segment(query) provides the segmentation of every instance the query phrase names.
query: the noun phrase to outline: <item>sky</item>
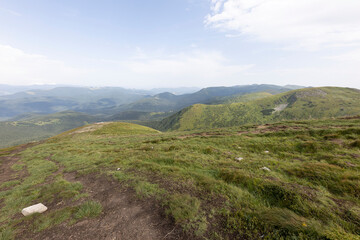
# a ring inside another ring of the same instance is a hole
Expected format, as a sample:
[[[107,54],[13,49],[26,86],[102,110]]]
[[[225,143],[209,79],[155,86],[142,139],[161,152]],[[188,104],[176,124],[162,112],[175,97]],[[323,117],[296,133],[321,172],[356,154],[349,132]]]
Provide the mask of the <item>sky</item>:
[[[265,84],[315,86],[338,86],[360,88],[360,0],[354,0],[151,0],[133,0],[129,1],[115,0],[63,0],[59,1],[39,0],[0,0],[0,84],[24,85],[39,84],[63,84],[87,86],[116,86],[146,89],[158,87],[194,87],[227,86],[253,84]]]

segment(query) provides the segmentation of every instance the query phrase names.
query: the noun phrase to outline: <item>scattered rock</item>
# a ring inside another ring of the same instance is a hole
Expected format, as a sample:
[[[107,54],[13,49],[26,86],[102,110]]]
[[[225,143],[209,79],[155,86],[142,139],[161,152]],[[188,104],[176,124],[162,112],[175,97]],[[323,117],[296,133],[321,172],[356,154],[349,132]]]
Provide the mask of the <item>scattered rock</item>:
[[[41,203],[37,203],[39,204],[33,205],[23,209],[21,212],[24,216],[28,216],[35,213],[41,213],[45,212],[48,208],[44,205]]]
[[[272,171],[270,169],[266,167],[262,167],[261,169],[265,171]]]
[[[121,169],[122,168],[117,168],[117,171],[120,171]]]
[[[264,150],[264,153],[268,153],[270,152],[266,150],[265,152]]]
[[[244,159],[241,157],[236,157],[235,160],[240,161]]]

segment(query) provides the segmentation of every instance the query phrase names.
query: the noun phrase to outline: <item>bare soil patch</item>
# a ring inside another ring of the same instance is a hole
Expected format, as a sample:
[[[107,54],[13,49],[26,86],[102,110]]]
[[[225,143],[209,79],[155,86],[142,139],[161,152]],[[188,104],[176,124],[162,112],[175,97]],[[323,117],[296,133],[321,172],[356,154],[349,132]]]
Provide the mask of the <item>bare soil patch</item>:
[[[177,138],[180,139],[184,139],[194,137],[206,137],[219,136],[223,136],[228,135],[230,134],[226,134],[217,132],[203,132],[201,133],[195,133],[187,135],[178,136]]]
[[[174,225],[171,220],[167,218],[163,214],[162,208],[153,199],[142,200],[136,197],[134,190],[126,188],[120,186],[120,183],[115,180],[103,175],[90,174],[85,176],[77,177],[75,173],[69,173],[64,176],[66,180],[73,182],[78,181],[82,183],[85,191],[90,195],[89,199],[100,202],[103,208],[103,212],[99,217],[92,219],[86,219],[70,226],[66,223],[54,227],[37,234],[25,235],[18,239],[82,239],[87,240],[96,239],[142,239],[146,240],[159,239],[183,239],[185,238],[180,227]]]
[[[74,173],[65,173],[64,178],[69,181],[74,182],[79,181],[84,185],[84,191],[90,195],[86,200],[92,200],[97,201],[102,204],[103,210],[101,215],[93,219],[85,219],[70,226],[67,222],[35,234],[27,229],[26,226],[18,226],[19,231],[15,239],[79,239],[89,240],[108,239],[139,239],[143,240],[164,239],[189,239],[184,233],[180,226],[175,225],[173,221],[164,215],[164,208],[154,199],[141,199],[137,197],[134,190],[123,186],[117,181],[109,177],[102,175],[91,174],[79,177]],[[16,154],[35,144],[26,144],[11,150],[2,156],[0,156],[0,184],[15,179],[20,180],[27,176],[26,168],[20,171],[11,170],[11,166],[21,160]],[[47,205],[50,212],[55,209],[80,204],[82,200],[76,202],[66,201],[64,202],[59,199],[55,199],[52,203]],[[64,168],[58,164],[59,168],[53,175],[62,174]],[[46,180],[46,183],[50,183],[54,179],[51,177]],[[51,161],[51,155],[46,160]],[[4,204],[0,201],[0,207]],[[15,218],[21,217],[20,215]]]
[[[7,155],[0,155],[0,185],[5,182],[7,182],[13,180],[21,180],[25,177],[27,176],[27,171],[24,169],[20,171],[14,171],[11,167],[20,160],[20,157],[16,155],[18,153],[22,151],[31,146],[37,145],[34,143],[31,143],[22,145],[3,153]]]

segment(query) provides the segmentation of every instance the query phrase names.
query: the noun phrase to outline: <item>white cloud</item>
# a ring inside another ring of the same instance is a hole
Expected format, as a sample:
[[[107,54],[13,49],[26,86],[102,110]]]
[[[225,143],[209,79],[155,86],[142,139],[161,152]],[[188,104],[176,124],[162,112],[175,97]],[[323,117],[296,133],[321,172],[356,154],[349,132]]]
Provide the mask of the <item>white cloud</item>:
[[[76,66],[62,61],[51,59],[45,56],[36,54],[30,54],[18,49],[8,46],[0,45],[0,83],[21,85],[26,84],[66,84],[96,86],[120,86],[132,88],[174,87],[185,86],[216,86],[223,85],[228,86],[233,85],[259,83],[311,85],[333,85],[355,87],[360,88],[359,82],[360,74],[358,67],[360,63],[360,50],[330,57],[332,61],[324,66],[303,67],[299,66],[292,68],[279,66],[273,69],[265,68],[261,66],[249,64],[234,64],[219,51],[192,50],[185,52],[172,54],[158,53],[148,53],[138,48],[134,50],[134,56],[129,56],[126,60],[110,59],[76,59]]]
[[[66,66],[63,62],[49,59],[45,56],[36,54],[32,54],[26,53],[21,50],[5,45],[0,45],[0,79],[7,83],[20,84],[49,83],[65,81],[70,81],[80,75],[82,70]]]
[[[291,48],[316,49],[326,47],[360,45],[360,1],[356,0],[212,0],[211,13],[205,19],[206,26],[207,25],[223,31],[239,32],[243,35],[251,37],[261,41],[269,42],[282,43]]]
[[[332,86],[351,87],[360,89],[360,83],[358,80],[360,77],[360,71],[354,71],[354,65],[350,64],[341,64],[333,67],[322,67],[286,68],[282,68],[275,69],[266,73],[265,75],[272,79],[277,79],[275,83],[279,84],[294,84],[308,86]]]
[[[0,83],[11,84],[47,84],[49,83],[106,86],[107,85],[143,88],[162,87],[227,85],[238,84],[242,73],[254,65],[248,64],[243,65],[231,64],[220,52],[212,51],[193,51],[173,54],[171,55],[162,54],[162,56],[147,54],[138,47],[134,52],[134,56],[122,61],[110,59],[90,59],[79,61],[76,66],[70,65],[62,61],[50,59],[46,56],[34,54],[30,54],[10,46],[0,45]]]
[[[240,65],[231,65],[225,57],[219,52],[214,51],[212,52],[194,51],[192,52],[182,53],[171,55],[166,57],[150,58],[140,60],[124,62],[125,64],[133,73],[148,76],[156,76],[161,79],[166,80],[176,79],[186,84],[191,84],[195,81],[200,82],[218,81],[220,79],[234,78],[244,71],[252,67],[252,64]]]
[[[338,55],[328,57],[326,58],[330,59],[343,62],[350,62],[355,63],[358,65],[353,67],[356,67],[353,69],[358,69],[358,67],[360,63],[360,47],[359,49],[355,49],[351,51],[346,52]]]

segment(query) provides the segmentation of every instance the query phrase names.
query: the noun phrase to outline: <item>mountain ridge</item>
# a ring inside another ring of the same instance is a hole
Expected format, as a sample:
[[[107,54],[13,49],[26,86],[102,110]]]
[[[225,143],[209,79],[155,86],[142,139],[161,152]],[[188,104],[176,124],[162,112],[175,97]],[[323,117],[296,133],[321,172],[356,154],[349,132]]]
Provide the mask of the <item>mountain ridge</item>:
[[[360,114],[360,90],[348,88],[328,87],[320,88],[309,88],[294,90],[287,92],[242,103],[235,103],[215,105],[206,105],[198,104],[188,107],[173,115],[164,119],[159,123],[158,128],[162,130],[188,130],[210,128],[227,127],[248,124],[261,124],[284,120],[299,120],[315,118],[331,117],[348,116]]]

